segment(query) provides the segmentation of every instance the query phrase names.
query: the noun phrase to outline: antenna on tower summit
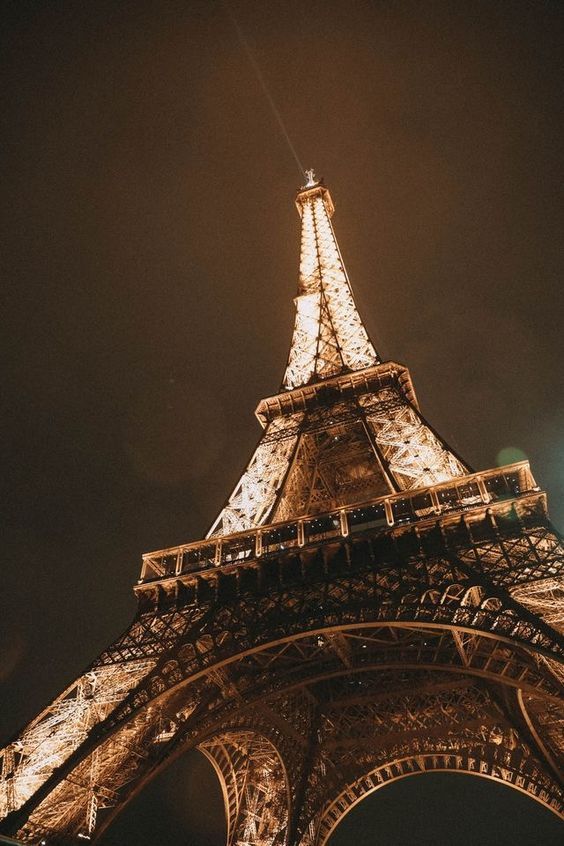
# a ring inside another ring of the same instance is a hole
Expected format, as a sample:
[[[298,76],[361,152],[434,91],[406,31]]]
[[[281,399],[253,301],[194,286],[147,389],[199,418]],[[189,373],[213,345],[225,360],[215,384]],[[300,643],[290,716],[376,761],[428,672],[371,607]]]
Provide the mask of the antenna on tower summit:
[[[313,187],[319,182],[316,178],[315,173],[313,169],[309,169],[304,172],[307,180],[305,187],[308,188]]]

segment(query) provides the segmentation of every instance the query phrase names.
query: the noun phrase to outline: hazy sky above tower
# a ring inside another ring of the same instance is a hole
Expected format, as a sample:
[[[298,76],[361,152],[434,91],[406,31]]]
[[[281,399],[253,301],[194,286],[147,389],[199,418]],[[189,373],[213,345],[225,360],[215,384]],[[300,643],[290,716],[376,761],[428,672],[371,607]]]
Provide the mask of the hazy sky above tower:
[[[564,8],[560,2],[343,2],[332,0],[230,3],[264,85],[259,79],[224,4],[212,2],[17,2],[4,3],[1,22],[3,227],[2,304],[2,610],[0,617],[0,743],[38,712],[130,621],[141,552],[199,537],[211,523],[254,446],[259,430],[252,413],[259,399],[278,390],[290,343],[299,251],[299,220],[293,203],[299,172],[268,98],[273,100],[300,161],[326,178],[336,205],[334,224],[359,309],[380,355],[409,365],[424,415],[475,469],[527,455],[557,525],[564,525],[564,403],[562,389],[562,55]],[[479,780],[428,777],[405,782],[367,803],[349,829],[356,845],[399,842],[398,808],[409,806],[417,827],[412,843],[451,844],[447,821],[460,819],[461,796],[468,801],[481,844],[558,843],[554,819],[534,803]],[[219,793],[206,763],[186,762],[108,835],[106,843],[220,844]],[[434,800],[443,810],[444,839],[432,839],[433,815],[421,809]],[[359,840],[372,824],[382,839]],[[493,818],[500,824],[488,841]]]

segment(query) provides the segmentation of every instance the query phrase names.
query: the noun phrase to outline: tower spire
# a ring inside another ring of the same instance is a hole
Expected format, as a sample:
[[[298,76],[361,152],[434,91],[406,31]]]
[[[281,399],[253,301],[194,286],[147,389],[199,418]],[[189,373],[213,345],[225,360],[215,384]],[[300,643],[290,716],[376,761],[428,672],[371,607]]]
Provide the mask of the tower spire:
[[[313,169],[306,171],[307,183],[298,191],[296,203],[301,219],[301,244],[299,280],[294,331],[282,388],[289,390],[345,372],[363,369],[380,363],[380,359],[363,324],[355,304],[350,284],[331,222],[334,207],[331,196],[322,179],[316,179]]]

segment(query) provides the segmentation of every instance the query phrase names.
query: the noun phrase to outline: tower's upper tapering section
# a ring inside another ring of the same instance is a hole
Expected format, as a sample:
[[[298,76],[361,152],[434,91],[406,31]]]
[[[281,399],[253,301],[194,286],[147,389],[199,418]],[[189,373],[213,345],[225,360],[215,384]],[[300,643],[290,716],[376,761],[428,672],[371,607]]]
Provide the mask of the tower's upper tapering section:
[[[302,220],[299,282],[294,331],[286,370],[283,381],[283,388],[290,389],[327,378],[342,372],[359,370],[379,363],[380,359],[371,342],[355,305],[350,284],[331,222],[334,208],[330,193],[321,181],[316,181],[312,171],[307,171],[308,183],[297,193],[296,204]]]

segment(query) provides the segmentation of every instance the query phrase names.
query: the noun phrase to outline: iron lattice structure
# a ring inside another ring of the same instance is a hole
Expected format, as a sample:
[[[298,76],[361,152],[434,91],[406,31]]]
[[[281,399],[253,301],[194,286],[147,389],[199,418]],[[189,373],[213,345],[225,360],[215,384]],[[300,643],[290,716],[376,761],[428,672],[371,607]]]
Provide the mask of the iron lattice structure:
[[[345,813],[369,793],[397,779],[434,770],[458,771],[495,779],[564,814],[561,773],[564,738],[563,544],[548,520],[545,494],[536,485],[527,462],[475,474],[422,418],[407,368],[380,360],[359,317],[332,226],[333,203],[326,187],[312,178],[296,197],[302,224],[300,268],[294,335],[281,391],[260,402],[256,412],[264,433],[243,475],[204,540],[145,555],[138,585],[139,612],[125,633],[1,752],[0,829],[28,843],[65,844],[98,837],[130,798],[175,757],[196,746],[212,761],[223,788],[230,846],[323,846]]]

